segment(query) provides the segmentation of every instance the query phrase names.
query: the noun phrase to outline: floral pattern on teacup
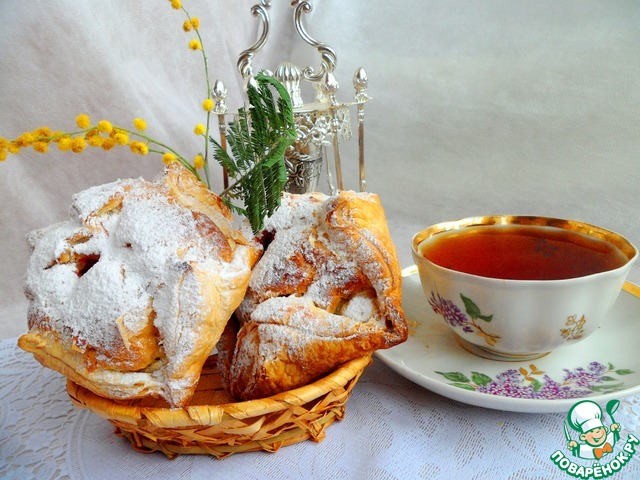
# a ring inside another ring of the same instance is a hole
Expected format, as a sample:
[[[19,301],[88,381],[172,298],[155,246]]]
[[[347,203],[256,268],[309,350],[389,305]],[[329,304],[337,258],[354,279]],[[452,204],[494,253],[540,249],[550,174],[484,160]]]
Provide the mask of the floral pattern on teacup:
[[[585,316],[583,314],[579,320],[577,315],[572,315],[567,318],[565,325],[567,327],[560,330],[561,334],[565,339],[570,340],[576,340],[582,338],[583,334],[583,329],[586,322]]]
[[[580,398],[596,393],[600,394],[616,392],[627,387],[625,383],[617,377],[635,373],[628,369],[617,369],[610,363],[606,365],[593,361],[585,368],[563,369],[564,373],[561,380],[555,380],[531,363],[528,368],[510,369],[498,374],[493,378],[483,373],[473,372],[468,376],[461,372],[435,372],[447,379],[451,385],[468,390],[505,397],[518,398],[551,400]]]
[[[486,315],[482,314],[480,308],[472,300],[461,293],[460,296],[465,306],[466,315],[451,300],[446,299],[432,291],[429,303],[436,314],[441,315],[448,324],[454,328],[461,327],[462,331],[466,333],[475,333],[483,338],[486,343],[490,346],[495,346],[501,337],[490,333],[484,330],[477,320],[481,320],[487,323],[491,322],[493,315]]]

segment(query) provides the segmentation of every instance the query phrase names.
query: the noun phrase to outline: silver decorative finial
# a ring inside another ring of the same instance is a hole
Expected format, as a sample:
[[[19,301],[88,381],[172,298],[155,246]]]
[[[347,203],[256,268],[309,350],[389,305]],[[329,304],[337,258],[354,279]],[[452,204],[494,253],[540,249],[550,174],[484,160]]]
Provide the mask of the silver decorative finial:
[[[365,117],[364,110],[364,104],[372,98],[367,94],[368,78],[364,69],[361,67],[356,70],[353,79],[353,83],[355,90],[355,101],[357,105],[358,142],[358,154],[359,176],[359,188],[361,192],[366,191],[365,156],[364,153],[364,121]]]
[[[291,98],[293,107],[295,108],[302,107],[304,103],[301,94],[300,86],[301,74],[300,69],[295,65],[286,61],[275,69],[275,78],[285,87]]]
[[[333,152],[336,175],[337,186],[339,190],[344,190],[344,185],[342,171],[340,150],[339,141],[339,135],[341,123],[338,110],[338,103],[336,97],[339,85],[335,76],[332,72],[326,72],[323,85],[323,92],[329,100],[331,105],[330,110],[331,119],[330,123],[331,125]]]
[[[360,67],[356,70],[353,79],[353,83],[355,90],[355,102],[365,102],[371,99],[367,92],[368,84],[368,78],[364,68]]]
[[[335,76],[332,72],[327,72],[324,77],[324,81],[320,87],[323,94],[325,98],[329,100],[331,104],[337,104],[336,96],[339,89],[339,84]]]
[[[228,108],[226,104],[226,99],[228,91],[222,81],[216,80],[211,91],[212,100],[214,101],[214,106],[213,113],[218,114],[224,114],[227,112]]]

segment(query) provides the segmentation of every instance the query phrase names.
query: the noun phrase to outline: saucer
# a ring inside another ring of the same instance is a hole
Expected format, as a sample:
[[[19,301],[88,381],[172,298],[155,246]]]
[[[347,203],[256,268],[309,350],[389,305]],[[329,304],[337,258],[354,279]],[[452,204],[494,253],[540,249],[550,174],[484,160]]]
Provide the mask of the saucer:
[[[423,292],[417,270],[410,267],[403,271],[403,304],[410,331],[407,341],[388,350],[377,351],[376,356],[397,373],[425,388],[446,397],[468,404],[506,411],[539,413],[566,412],[577,402],[587,398],[599,403],[640,393],[640,351],[637,340],[640,336],[640,287],[626,283],[615,304],[600,328],[581,342],[556,350],[541,358],[518,362],[492,360],[476,356],[460,346],[453,333],[431,309]]]

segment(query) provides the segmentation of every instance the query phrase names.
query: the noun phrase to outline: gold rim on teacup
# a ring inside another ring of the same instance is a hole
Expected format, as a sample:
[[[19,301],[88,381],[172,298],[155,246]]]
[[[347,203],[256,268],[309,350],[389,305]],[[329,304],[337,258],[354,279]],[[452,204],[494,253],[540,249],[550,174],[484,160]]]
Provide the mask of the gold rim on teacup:
[[[631,262],[637,254],[637,249],[626,238],[619,234],[603,228],[579,221],[562,219],[550,217],[518,215],[498,215],[494,216],[480,216],[464,218],[459,220],[443,222],[428,227],[414,235],[412,242],[412,248],[417,254],[419,243],[439,233],[468,227],[490,225],[524,225],[545,227],[552,227],[584,234],[609,242],[622,251]]]
[[[412,240],[412,251],[421,279],[423,290],[433,311],[442,316],[461,347],[473,354],[494,360],[517,361],[539,358],[562,346],[581,341],[599,328],[608,310],[620,291],[631,265],[638,257],[638,249],[625,238],[612,231],[583,222],[549,217],[514,215],[472,217],[435,224],[415,234]],[[519,225],[541,227],[552,227],[581,234],[604,241],[618,248],[627,259],[623,265],[608,270],[572,278],[544,280],[501,279],[466,273],[435,264],[421,254],[420,243],[440,233],[472,227],[489,225]],[[575,324],[580,324],[580,331],[576,335],[574,325],[567,327],[574,316]],[[472,305],[473,318],[469,318],[468,305]],[[514,305],[529,304],[528,310]],[[564,338],[557,339],[559,332]],[[518,330],[514,332],[514,321]]]

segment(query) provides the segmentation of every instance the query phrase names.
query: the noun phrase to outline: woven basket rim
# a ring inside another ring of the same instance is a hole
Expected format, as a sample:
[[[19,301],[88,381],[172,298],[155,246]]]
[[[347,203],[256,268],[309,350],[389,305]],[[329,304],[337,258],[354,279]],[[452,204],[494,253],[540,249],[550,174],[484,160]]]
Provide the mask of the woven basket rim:
[[[157,428],[180,428],[194,426],[214,426],[231,419],[241,419],[259,416],[305,404],[335,389],[344,387],[348,382],[363,371],[373,361],[370,354],[346,362],[327,375],[307,385],[265,398],[232,403],[187,406],[182,408],[168,407],[141,407],[102,397],[79,385],[70,380],[67,381],[67,391],[72,400],[78,405],[89,409],[104,418],[138,425],[142,419]]]

